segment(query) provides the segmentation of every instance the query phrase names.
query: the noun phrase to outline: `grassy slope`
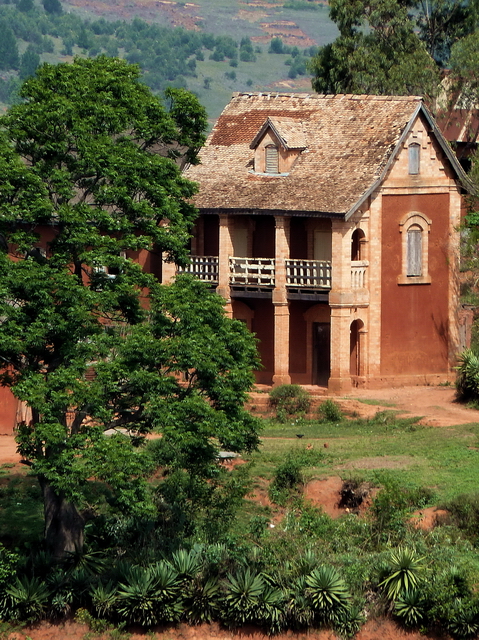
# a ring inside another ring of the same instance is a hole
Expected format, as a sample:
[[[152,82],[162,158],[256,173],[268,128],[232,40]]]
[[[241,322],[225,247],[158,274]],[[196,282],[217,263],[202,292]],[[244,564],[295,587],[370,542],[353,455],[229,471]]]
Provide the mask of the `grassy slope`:
[[[299,77],[295,80],[287,79],[289,68],[284,63],[289,56],[268,54],[269,41],[258,43],[262,50],[255,63],[238,62],[235,81],[226,78],[224,73],[234,70],[227,62],[217,62],[208,60],[209,52],[205,52],[205,62],[197,62],[197,78],[187,78],[188,88],[196,93],[206,108],[211,120],[216,119],[235,91],[311,91],[310,76]],[[281,4],[269,4],[265,7],[260,7],[233,0],[197,0],[195,11],[201,19],[198,23],[203,31],[217,35],[229,35],[239,42],[243,37],[260,38],[266,35],[260,24],[280,21],[293,22],[317,45],[322,45],[333,40],[338,33],[336,27],[329,17],[327,7],[322,7],[317,11],[296,11],[283,9]],[[63,2],[65,9],[78,13],[85,18],[98,19],[102,13],[88,11],[87,7],[69,6],[67,2]],[[133,1],[128,4],[128,9],[132,14],[146,19],[141,6]],[[162,24],[168,24],[163,15],[159,12],[157,21]],[[210,90],[204,88],[205,78],[211,78]]]

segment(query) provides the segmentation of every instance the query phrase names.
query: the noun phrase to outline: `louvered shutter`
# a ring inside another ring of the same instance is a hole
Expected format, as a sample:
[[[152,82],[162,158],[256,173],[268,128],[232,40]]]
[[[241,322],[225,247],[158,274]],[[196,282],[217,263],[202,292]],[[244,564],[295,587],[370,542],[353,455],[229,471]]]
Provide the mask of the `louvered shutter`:
[[[422,230],[416,228],[408,229],[407,236],[407,276],[422,276]]]
[[[266,152],[266,173],[279,173],[279,156],[277,147],[273,146],[267,146],[265,150]]]

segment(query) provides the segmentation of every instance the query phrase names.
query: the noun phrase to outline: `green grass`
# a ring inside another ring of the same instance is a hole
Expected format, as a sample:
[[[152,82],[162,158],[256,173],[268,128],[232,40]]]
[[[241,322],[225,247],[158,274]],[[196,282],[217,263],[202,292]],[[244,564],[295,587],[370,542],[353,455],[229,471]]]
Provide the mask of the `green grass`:
[[[275,467],[282,462],[289,451],[296,449],[303,449],[310,443],[315,450],[324,451],[323,461],[309,469],[309,475],[320,477],[335,475],[346,477],[352,473],[361,475],[366,480],[380,483],[381,469],[391,469],[400,481],[434,489],[438,502],[444,502],[459,494],[479,492],[479,478],[477,472],[479,461],[479,450],[474,449],[478,443],[479,425],[474,424],[443,428],[435,427],[425,427],[415,424],[413,419],[394,419],[394,412],[381,412],[376,418],[369,420],[352,420],[334,424],[313,422],[278,424],[272,421],[266,423],[260,451],[251,457],[255,463],[255,474],[267,478],[271,478]],[[296,438],[297,433],[304,434],[302,439]]]

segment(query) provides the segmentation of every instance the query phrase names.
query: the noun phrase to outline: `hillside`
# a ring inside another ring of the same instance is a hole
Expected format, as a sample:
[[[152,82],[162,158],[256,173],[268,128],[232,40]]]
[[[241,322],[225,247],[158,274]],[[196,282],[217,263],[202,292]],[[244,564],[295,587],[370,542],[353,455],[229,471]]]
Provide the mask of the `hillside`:
[[[166,0],[70,0],[61,4],[62,13],[46,12],[40,0],[23,0],[23,4],[13,5],[0,0],[0,20],[16,39],[16,50],[7,62],[3,61],[0,49],[0,101],[5,109],[8,104],[15,101],[20,82],[34,71],[36,64],[44,62],[68,62],[75,56],[117,55],[142,66],[146,83],[155,91],[161,92],[168,85],[183,86],[196,93],[206,108],[211,122],[217,117],[234,91],[309,91],[311,86],[307,63],[318,47],[332,40],[337,34],[336,28],[329,18],[327,7],[319,0],[281,0],[276,2],[213,0],[200,0],[194,3]]]

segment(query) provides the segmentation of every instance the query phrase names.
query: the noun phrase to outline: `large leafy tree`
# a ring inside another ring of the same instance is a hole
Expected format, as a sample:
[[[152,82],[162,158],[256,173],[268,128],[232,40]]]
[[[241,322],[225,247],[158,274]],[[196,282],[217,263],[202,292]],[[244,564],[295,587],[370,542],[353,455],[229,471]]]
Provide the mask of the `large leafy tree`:
[[[137,256],[162,252],[181,266],[187,259],[186,246],[195,212],[189,201],[196,187],[181,175],[180,164],[193,161],[204,140],[205,114],[194,96],[180,89],[167,92],[168,109],[139,80],[139,69],[120,60],[103,57],[56,66],[44,65],[22,86],[23,101],[2,118],[3,136],[0,142],[0,381],[31,408],[31,419],[20,425],[19,448],[39,479],[44,499],[46,543],[57,557],[82,548],[84,519],[81,510],[84,489],[90,479],[103,480],[111,489],[117,506],[127,513],[149,513],[153,509],[145,480],[150,464],[143,447],[137,446],[141,436],[157,426],[162,431],[170,467],[188,469],[204,480],[211,474],[220,445],[236,451],[257,446],[256,423],[243,409],[245,394],[252,384],[251,367],[256,364],[255,343],[242,324],[225,317],[220,298],[186,275],[170,286],[163,286],[140,266]]]
[[[436,93],[439,80],[437,67],[416,33],[409,17],[407,7],[396,0],[330,0],[330,15],[341,33],[334,42],[322,47],[312,62],[313,88],[320,93],[393,94],[399,95],[420,94],[432,96]]]

